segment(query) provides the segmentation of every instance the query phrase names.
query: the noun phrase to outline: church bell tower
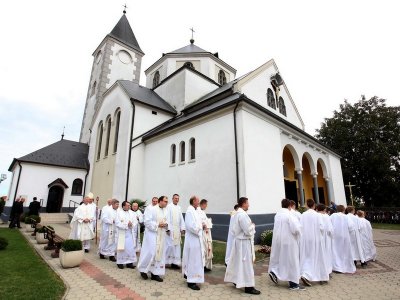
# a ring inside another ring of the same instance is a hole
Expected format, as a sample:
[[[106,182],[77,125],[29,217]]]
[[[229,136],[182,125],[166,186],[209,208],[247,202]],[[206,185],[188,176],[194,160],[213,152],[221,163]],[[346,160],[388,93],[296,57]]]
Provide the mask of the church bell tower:
[[[103,94],[118,80],[130,80],[139,83],[141,67],[141,61],[144,54],[138,43],[126,16],[126,11],[124,10],[123,15],[113,29],[102,41],[93,53],[93,61],[92,68],[85,107],[80,136],[80,142],[85,143],[89,142],[93,119],[96,112],[100,107],[103,100]]]

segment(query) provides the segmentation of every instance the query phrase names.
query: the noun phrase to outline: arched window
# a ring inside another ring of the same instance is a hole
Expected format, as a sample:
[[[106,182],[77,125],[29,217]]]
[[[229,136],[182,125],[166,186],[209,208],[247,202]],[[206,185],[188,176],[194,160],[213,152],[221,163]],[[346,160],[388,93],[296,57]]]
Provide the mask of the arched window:
[[[194,69],[194,66],[192,62],[185,62],[184,65],[185,66],[189,67]]]
[[[157,86],[160,82],[160,75],[159,71],[157,71],[154,73],[153,80],[153,88]]]
[[[218,81],[220,85],[222,85],[226,84],[226,76],[224,71],[222,70],[220,70],[218,74]]]
[[[195,160],[195,138],[191,138],[189,142],[190,152],[190,160]]]
[[[106,138],[105,155],[106,158],[108,156],[109,148],[110,139],[111,127],[111,116],[109,116],[107,120],[107,126],[106,124],[107,128]]]
[[[91,92],[91,96],[95,94],[97,83],[96,81],[95,81],[92,86]]]
[[[103,124],[101,121],[98,128],[98,143],[97,148],[98,146],[97,151],[97,160],[101,159],[100,158],[101,152],[102,141],[103,133]]]
[[[286,116],[286,107],[284,101],[282,97],[279,97],[278,105],[279,111],[279,112],[285,116]]]
[[[171,155],[170,159],[170,163],[173,164],[177,163],[176,162],[176,146],[177,145],[173,144],[171,146],[171,151],[170,155]]]
[[[78,178],[73,181],[73,183],[71,193],[71,195],[82,195],[83,181],[80,179]]]
[[[270,88],[268,88],[267,93],[267,102],[268,106],[269,106],[274,109],[276,109],[276,105],[275,98],[273,92]]]
[[[185,143],[183,140],[180,144],[180,162],[185,162]]]
[[[115,118],[115,127],[114,144],[114,151],[112,152],[116,153],[117,152],[118,142],[119,129],[120,123],[120,117],[121,113],[122,112],[118,111]]]

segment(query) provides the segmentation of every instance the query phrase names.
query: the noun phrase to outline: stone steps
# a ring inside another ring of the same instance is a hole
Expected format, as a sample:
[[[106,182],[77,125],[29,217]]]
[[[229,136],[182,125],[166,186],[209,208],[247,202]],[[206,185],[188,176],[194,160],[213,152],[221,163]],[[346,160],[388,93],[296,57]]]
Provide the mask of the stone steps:
[[[41,220],[41,224],[64,224],[69,223],[70,219],[68,213],[42,213],[40,214]]]

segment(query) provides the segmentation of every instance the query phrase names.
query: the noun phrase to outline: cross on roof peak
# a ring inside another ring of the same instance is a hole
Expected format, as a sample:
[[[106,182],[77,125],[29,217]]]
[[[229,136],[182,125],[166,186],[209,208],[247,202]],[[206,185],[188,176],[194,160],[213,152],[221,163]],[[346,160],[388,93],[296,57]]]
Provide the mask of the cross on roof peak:
[[[194,34],[195,30],[194,32],[193,26],[192,28],[189,29],[193,32],[190,34],[192,34],[190,42],[192,45],[194,42]]]
[[[126,4],[126,2],[123,6],[124,8],[123,13],[126,14],[126,9],[128,8]]]

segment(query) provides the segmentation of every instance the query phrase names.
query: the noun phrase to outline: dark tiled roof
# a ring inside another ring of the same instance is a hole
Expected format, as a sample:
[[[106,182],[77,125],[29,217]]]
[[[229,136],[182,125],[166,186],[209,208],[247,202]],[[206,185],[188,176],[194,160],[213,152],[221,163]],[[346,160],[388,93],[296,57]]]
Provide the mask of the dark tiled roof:
[[[11,171],[15,163],[19,161],[22,162],[27,162],[46,165],[50,165],[89,170],[88,152],[89,148],[87,144],[77,142],[63,139],[59,141],[50,145],[14,160],[10,166],[9,171]]]
[[[129,97],[137,101],[142,103],[162,110],[176,115],[176,110],[156,93],[152,90],[142,86],[134,82],[127,80],[119,80],[118,82],[123,89],[125,90]]]
[[[127,45],[144,54],[139,45],[133,32],[131,27],[125,14],[120,18],[120,19],[109,35],[110,36]]]
[[[196,53],[210,53],[210,52],[203,49],[193,44],[190,44],[186,46],[173,51],[168,53],[177,54]]]

